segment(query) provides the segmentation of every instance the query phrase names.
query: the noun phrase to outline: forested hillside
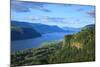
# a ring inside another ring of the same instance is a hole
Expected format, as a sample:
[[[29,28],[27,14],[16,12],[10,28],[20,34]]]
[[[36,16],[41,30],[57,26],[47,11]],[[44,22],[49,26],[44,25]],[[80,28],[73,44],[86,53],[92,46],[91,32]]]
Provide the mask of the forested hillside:
[[[64,41],[57,42],[53,42],[45,44],[40,48],[26,49],[28,50],[19,51],[11,55],[12,59],[11,62],[12,66],[16,66],[29,65],[46,64],[62,63],[77,62],[95,61],[95,25],[91,26],[90,24],[90,26],[86,26],[79,32],[75,34],[71,35],[66,35],[63,40]]]
[[[41,34],[37,32],[37,31],[33,29],[28,27],[24,27],[16,26],[12,25],[14,26],[11,26],[11,40],[20,40],[33,38],[42,36],[41,35]]]

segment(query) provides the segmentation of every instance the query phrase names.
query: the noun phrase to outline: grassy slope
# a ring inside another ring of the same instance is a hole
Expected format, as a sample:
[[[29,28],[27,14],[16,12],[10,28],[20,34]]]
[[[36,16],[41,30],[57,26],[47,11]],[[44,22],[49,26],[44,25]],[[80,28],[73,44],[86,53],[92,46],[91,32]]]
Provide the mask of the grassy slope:
[[[77,62],[90,61],[94,61],[95,59],[95,29],[93,28],[84,28],[82,31],[76,34],[70,35],[66,35],[64,38],[63,42],[55,43],[49,43],[42,47],[41,48],[31,49],[26,50],[17,52],[14,54],[12,54],[12,57],[11,64],[16,66],[27,65],[45,64],[58,63],[62,63]]]

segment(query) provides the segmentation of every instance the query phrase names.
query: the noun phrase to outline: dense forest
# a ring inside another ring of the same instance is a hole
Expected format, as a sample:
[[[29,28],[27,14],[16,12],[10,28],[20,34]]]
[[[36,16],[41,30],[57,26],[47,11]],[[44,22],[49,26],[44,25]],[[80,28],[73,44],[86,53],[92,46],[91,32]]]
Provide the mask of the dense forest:
[[[28,49],[21,51],[16,52],[12,54],[11,55],[11,65],[12,67],[15,66],[22,66],[31,65],[46,64],[64,63],[79,62],[91,61],[95,61],[95,25],[87,25],[89,26],[85,26],[80,32],[70,35],[66,35],[63,40],[63,41],[58,42],[54,42],[46,43],[40,48],[34,48]]]

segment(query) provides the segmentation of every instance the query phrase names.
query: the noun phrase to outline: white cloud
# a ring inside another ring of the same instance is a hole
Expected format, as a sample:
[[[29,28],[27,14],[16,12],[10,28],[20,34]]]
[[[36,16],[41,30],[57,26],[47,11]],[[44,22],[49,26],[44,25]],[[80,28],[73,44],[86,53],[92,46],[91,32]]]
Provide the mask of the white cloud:
[[[16,11],[19,12],[29,12],[31,7],[31,9],[34,9],[39,10],[47,12],[50,12],[50,10],[49,10],[43,6],[47,4],[45,4],[37,2],[24,2],[13,0],[11,0],[11,9]]]

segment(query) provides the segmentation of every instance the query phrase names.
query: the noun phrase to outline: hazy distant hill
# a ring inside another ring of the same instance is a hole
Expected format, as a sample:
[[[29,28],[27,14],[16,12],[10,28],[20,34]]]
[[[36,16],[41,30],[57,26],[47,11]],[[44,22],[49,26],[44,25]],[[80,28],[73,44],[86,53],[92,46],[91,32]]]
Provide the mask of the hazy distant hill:
[[[91,24],[89,25],[85,25],[87,26],[83,27],[83,29],[88,28],[95,28],[95,24]]]
[[[74,32],[78,32],[82,29],[80,28],[78,28],[68,27],[63,27],[63,29],[69,31]]]
[[[72,32],[68,30],[69,31],[65,30],[62,30],[64,29],[57,27],[59,26],[54,26],[48,25],[37,23],[33,23],[23,22],[15,21],[11,21],[11,25],[14,25],[24,27],[30,27],[34,29],[40,33],[42,34],[47,33],[62,32]]]
[[[55,25],[56,26],[52,26],[43,24],[38,23],[34,23],[33,25],[32,23],[32,27],[34,27],[34,29],[35,29],[39,32],[43,34],[46,33],[61,32],[71,32],[69,31],[63,30],[63,29]]]
[[[11,29],[11,40],[18,40],[27,39],[39,37],[42,35],[35,30],[31,28],[26,27],[22,27],[14,26],[12,24]]]

